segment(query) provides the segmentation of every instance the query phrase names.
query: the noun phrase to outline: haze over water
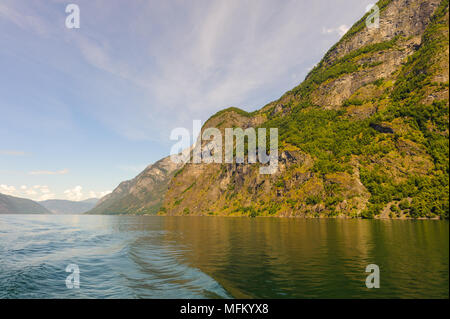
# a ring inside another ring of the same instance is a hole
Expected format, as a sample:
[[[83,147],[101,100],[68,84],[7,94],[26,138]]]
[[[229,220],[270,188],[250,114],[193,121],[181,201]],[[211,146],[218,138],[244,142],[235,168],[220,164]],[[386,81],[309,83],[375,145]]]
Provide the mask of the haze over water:
[[[449,298],[449,221],[358,220],[258,218],[134,216],[100,216],[0,215],[0,298]],[[380,289],[367,289],[365,285],[365,267],[370,264],[376,264],[381,268]],[[67,264],[78,264],[80,271],[80,289],[68,289],[65,284]]]

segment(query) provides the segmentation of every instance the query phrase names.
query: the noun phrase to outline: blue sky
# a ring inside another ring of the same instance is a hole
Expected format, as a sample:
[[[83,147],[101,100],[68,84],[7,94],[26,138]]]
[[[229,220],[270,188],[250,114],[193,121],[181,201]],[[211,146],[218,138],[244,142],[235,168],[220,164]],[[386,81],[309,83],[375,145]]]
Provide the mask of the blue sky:
[[[187,1],[101,0],[66,1],[52,0],[0,0],[0,183],[0,193],[38,200],[54,198],[78,200],[100,196],[113,189],[122,181],[133,177],[149,164],[169,154],[173,142],[169,139],[170,131],[177,127],[192,128],[192,120],[199,119],[203,122],[220,109],[234,106],[250,111],[260,108],[300,83],[311,68],[351,25],[363,15],[370,0],[226,0],[217,1],[195,0]],[[71,2],[80,7],[81,28],[67,30],[65,8]]]

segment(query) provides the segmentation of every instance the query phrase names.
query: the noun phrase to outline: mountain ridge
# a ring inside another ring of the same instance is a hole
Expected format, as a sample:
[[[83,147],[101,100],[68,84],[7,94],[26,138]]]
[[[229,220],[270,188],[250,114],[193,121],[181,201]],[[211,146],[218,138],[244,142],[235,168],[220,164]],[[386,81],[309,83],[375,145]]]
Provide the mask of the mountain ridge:
[[[43,206],[50,211],[55,214],[81,214],[90,210],[95,206],[98,201],[98,198],[90,198],[85,200],[79,201],[75,201],[56,199],[47,200],[43,201],[39,201],[38,203]]]
[[[51,214],[51,212],[47,209],[38,203],[32,200],[12,196],[3,194],[0,193],[0,214]]]

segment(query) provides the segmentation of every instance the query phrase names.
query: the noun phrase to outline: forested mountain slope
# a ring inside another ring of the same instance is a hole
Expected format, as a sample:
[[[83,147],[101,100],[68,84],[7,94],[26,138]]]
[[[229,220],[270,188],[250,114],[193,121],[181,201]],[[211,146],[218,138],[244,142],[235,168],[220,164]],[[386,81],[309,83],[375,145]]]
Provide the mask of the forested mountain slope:
[[[367,28],[365,23],[366,15],[352,27],[309,74],[301,84],[257,112],[249,113],[233,108],[219,112],[208,120],[202,128],[215,127],[221,129],[235,127],[274,127],[279,129],[279,171],[272,175],[260,175],[257,164],[187,164],[171,179],[161,212],[176,215],[216,215],[313,216],[390,217],[448,217],[449,171],[448,144],[448,97],[449,69],[448,0],[389,0],[378,1],[380,12],[380,28]]]

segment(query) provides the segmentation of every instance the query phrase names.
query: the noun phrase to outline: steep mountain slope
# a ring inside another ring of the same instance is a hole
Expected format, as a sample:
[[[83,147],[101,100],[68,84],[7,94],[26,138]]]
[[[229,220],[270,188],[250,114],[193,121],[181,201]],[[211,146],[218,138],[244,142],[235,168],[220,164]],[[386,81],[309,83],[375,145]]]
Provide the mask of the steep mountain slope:
[[[141,173],[132,180],[122,182],[113,192],[100,199],[95,207],[87,213],[92,214],[125,214],[129,213],[138,214],[156,213],[159,209],[169,181],[177,170],[183,165],[171,162],[170,157],[166,157],[149,166]]]
[[[44,207],[37,203],[31,200],[27,199],[19,198],[7,195],[0,194],[0,214],[51,214],[51,212]]]
[[[351,28],[347,33],[325,56],[300,85],[258,111],[251,114],[232,108],[219,112],[208,120],[202,128],[217,127],[222,131],[228,127],[275,127],[279,129],[279,171],[272,175],[259,175],[257,164],[186,164],[170,182],[161,212],[176,215],[184,214],[213,215],[315,216],[404,217],[448,217],[449,178],[448,139],[448,87],[449,69],[448,0],[383,0],[378,2],[380,10],[380,27],[370,29],[365,26],[366,15]]]
[[[40,201],[39,204],[43,206],[55,214],[80,214],[88,211],[95,207],[95,206],[99,199],[87,199],[83,201],[56,200],[52,200]]]

